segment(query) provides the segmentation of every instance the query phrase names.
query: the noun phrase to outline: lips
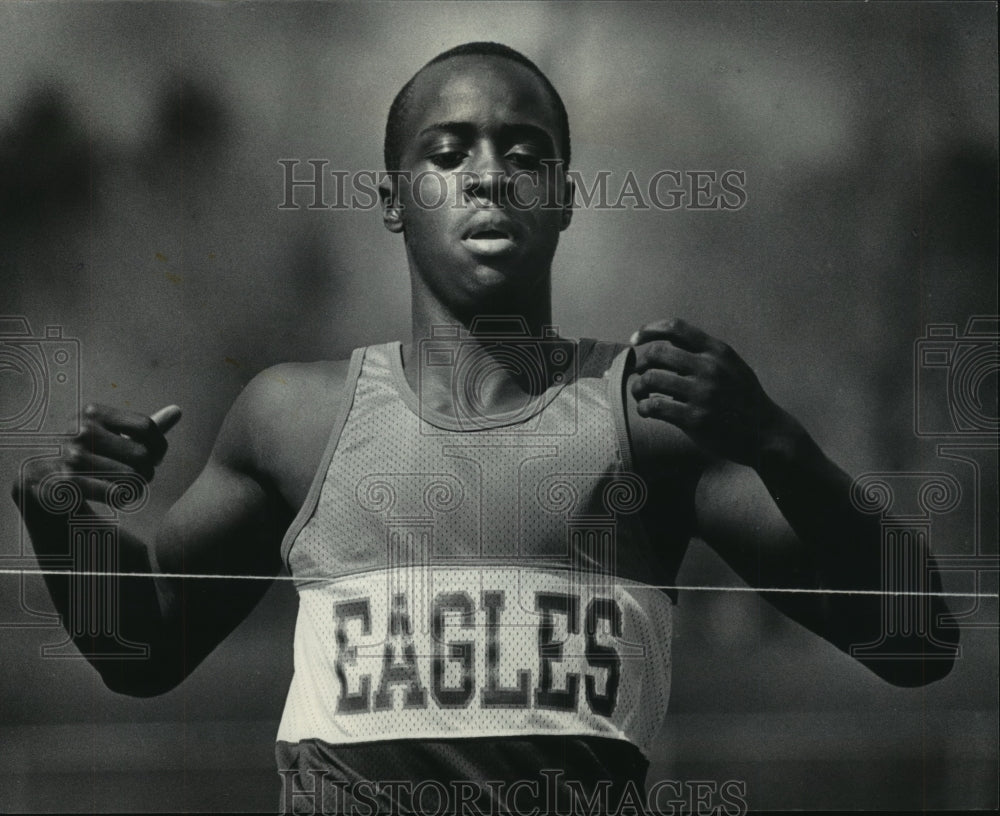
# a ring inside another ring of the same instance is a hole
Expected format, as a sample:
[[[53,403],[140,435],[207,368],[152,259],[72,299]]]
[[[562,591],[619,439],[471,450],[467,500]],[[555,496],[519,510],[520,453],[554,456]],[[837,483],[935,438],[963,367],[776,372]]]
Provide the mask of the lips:
[[[501,238],[514,239],[514,227],[509,217],[494,211],[479,213],[472,216],[464,227],[462,235],[463,239],[475,238],[480,239],[492,239]]]
[[[507,254],[516,248],[516,236],[514,227],[509,219],[496,213],[486,213],[479,215],[473,216],[463,231],[462,242],[465,247],[475,255],[492,256]]]

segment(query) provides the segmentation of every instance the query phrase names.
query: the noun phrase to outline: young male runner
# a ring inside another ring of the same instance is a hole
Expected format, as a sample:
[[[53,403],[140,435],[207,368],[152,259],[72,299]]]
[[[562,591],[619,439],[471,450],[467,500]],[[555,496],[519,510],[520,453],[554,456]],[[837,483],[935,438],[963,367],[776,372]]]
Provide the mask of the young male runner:
[[[827,458],[796,420],[767,398],[752,370],[730,347],[679,319],[641,326],[628,345],[560,338],[551,331],[550,270],[560,233],[571,224],[570,141],[566,110],[552,85],[528,59],[504,46],[475,42],[444,53],[420,70],[392,103],[384,154],[392,178],[381,187],[385,227],[403,235],[413,292],[411,341],[358,349],[349,360],[276,366],[257,375],[231,407],[204,471],[169,512],[152,547],[123,536],[120,568],[147,576],[122,580],[122,638],[152,645],[147,661],[93,661],[109,688],[132,695],[160,694],[181,682],[257,603],[270,582],[148,575],[276,575],[285,562],[299,590],[294,677],[277,739],[286,806],[300,810],[435,809],[443,796],[448,813],[475,806],[486,812],[580,808],[597,793],[608,810],[643,788],[649,747],[667,708],[672,600],[658,587],[671,586],[691,537],[704,539],[753,587],[833,591],[764,594],[780,610],[842,649],[883,640],[880,597],[836,592],[881,588],[879,523],[851,506],[849,477]],[[62,457],[34,464],[15,492],[38,555],[65,552],[68,525],[44,495],[60,479],[72,480],[93,502],[104,500],[115,473],[152,477],[167,448],[162,429],[147,416],[104,406],[87,406],[80,434]],[[912,659],[880,659],[873,649],[862,662],[891,683],[914,686],[944,677],[952,661],[919,657],[955,641],[954,630],[938,630],[944,604],[935,597],[907,642]],[[67,617],[70,587],[65,575],[45,577],[57,608]]]

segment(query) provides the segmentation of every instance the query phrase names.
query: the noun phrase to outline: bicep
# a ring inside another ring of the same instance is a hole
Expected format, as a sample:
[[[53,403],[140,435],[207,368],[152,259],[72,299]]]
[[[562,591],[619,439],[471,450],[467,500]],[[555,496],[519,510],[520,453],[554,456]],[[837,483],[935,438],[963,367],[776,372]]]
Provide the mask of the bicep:
[[[155,552],[161,572],[180,574],[257,575],[275,575],[280,565],[278,553],[282,531],[281,514],[274,500],[255,478],[218,462],[213,457],[196,480],[168,513],[157,538]]]
[[[161,571],[189,575],[274,576],[280,567],[280,540],[290,520],[288,508],[267,473],[268,450],[264,442],[275,438],[281,418],[272,408],[274,388],[271,378],[264,371],[246,387],[233,404],[222,425],[206,466],[195,481],[168,513],[156,542],[155,552]]]
[[[169,512],[161,527],[154,549],[157,572],[166,576],[159,583],[161,607],[174,636],[180,638],[189,665],[193,668],[247,616],[269,587],[280,568],[280,542],[288,521],[277,500],[251,475],[231,466],[214,452],[211,461]]]

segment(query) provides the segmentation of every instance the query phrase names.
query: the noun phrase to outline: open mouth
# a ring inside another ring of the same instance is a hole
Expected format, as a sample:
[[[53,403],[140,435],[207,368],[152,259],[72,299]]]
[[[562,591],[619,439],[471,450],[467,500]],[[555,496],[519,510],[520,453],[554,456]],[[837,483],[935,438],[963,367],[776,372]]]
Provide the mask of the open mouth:
[[[470,235],[469,238],[480,240],[509,239],[512,237],[507,232],[496,229],[484,229],[482,230],[478,230]]]
[[[484,227],[472,231],[463,239],[463,243],[474,255],[489,256],[502,255],[512,251],[515,247],[515,242],[511,233],[503,229],[495,227]]]

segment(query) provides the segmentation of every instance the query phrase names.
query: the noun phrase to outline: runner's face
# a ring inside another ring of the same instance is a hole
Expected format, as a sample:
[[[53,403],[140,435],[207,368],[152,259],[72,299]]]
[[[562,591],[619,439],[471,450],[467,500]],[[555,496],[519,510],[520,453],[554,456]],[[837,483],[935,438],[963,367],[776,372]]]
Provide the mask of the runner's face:
[[[557,203],[568,199],[564,169],[550,164],[561,157],[559,124],[551,100],[540,80],[525,67],[503,58],[467,56],[453,58],[428,68],[417,78],[408,110],[400,169],[407,175],[399,185],[400,227],[404,233],[412,272],[440,301],[460,309],[488,307],[492,300],[527,297],[547,284],[560,231],[568,225],[570,211]]]

